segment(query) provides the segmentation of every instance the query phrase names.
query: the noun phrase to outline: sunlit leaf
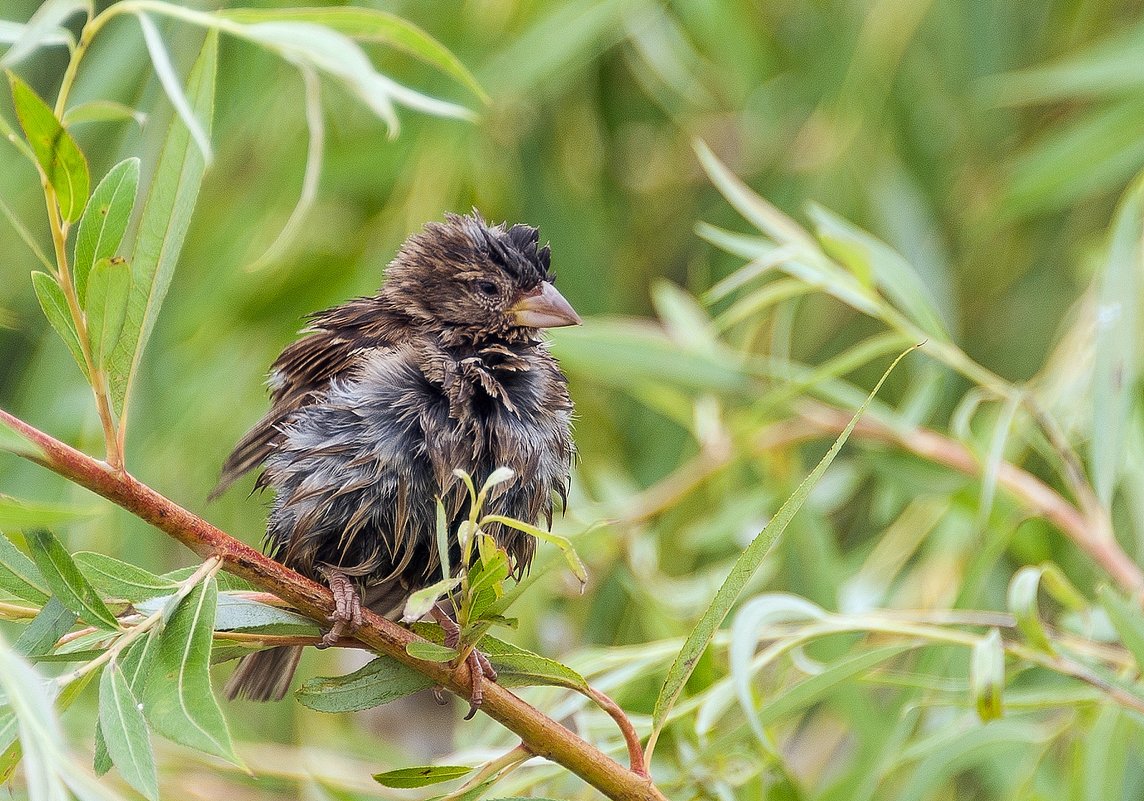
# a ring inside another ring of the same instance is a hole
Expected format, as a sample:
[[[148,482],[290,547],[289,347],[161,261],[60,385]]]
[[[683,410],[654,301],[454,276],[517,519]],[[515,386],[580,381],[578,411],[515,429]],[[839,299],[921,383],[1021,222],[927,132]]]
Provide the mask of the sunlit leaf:
[[[305,706],[320,712],[338,713],[367,709],[385,704],[433,686],[433,681],[390,657],[380,656],[355,672],[339,677],[319,677],[305,680],[295,693],[296,699]]]
[[[498,523],[530,535],[537,539],[554,545],[560,549],[570,569],[582,584],[586,584],[588,577],[587,569],[578,555],[569,539],[516,519],[500,515],[488,515],[482,521],[482,525],[491,522]]]
[[[69,223],[78,220],[84,209],[90,188],[90,177],[86,159],[71,135],[63,128],[51,109],[30,87],[14,74],[9,73],[14,106],[30,147],[46,177],[56,193],[61,215]]]
[[[478,644],[498,672],[498,683],[507,687],[545,685],[559,686],[583,690],[587,689],[587,682],[579,673],[566,665],[490,636],[484,636]]]
[[[119,630],[118,621],[101,599],[98,593],[84,577],[65,548],[51,532],[45,529],[34,529],[26,534],[32,557],[52,593],[66,607],[90,625],[100,626],[112,631]]]
[[[87,279],[92,268],[100,259],[109,259],[115,256],[122,241],[134,206],[139,181],[140,163],[138,158],[129,158],[114,166],[95,188],[76,232],[73,265],[73,275],[77,296],[82,299],[87,296]]]
[[[109,757],[125,780],[142,795],[155,801],[159,795],[156,765],[143,712],[118,664],[114,661],[104,669],[100,682],[99,703],[99,722]]]
[[[1114,590],[1102,586],[1099,591],[1100,602],[1125,647],[1132,655],[1138,670],[1144,672],[1144,621],[1139,606],[1131,603],[1122,597]]]
[[[208,165],[211,161],[213,156],[209,133],[210,125],[209,119],[205,124],[198,118],[198,109],[192,107],[192,102],[184,92],[162,38],[155,24],[147,14],[141,12],[138,17],[144,40],[160,83],[172,104],[201,152],[203,158]],[[213,108],[207,111],[209,116],[213,116]]]
[[[461,582],[461,575],[443,579],[417,591],[410,595],[405,604],[402,619],[405,623],[419,620],[429,613],[440,598],[453,590]]]
[[[145,715],[155,731],[176,742],[242,765],[234,751],[226,721],[212,690],[209,671],[211,648],[217,598],[216,584],[212,577],[195,586],[179,604],[159,635],[146,669],[148,675],[142,695]]]
[[[1057,565],[1050,563],[1037,566],[1023,566],[1014,576],[1010,582],[1007,594],[1008,609],[1013,613],[1018,627],[1030,645],[1047,653],[1054,654],[1055,650],[1040,615],[1038,599],[1040,589],[1044,588],[1048,594],[1068,608],[1079,612],[1089,607],[1086,599],[1073,587]]]

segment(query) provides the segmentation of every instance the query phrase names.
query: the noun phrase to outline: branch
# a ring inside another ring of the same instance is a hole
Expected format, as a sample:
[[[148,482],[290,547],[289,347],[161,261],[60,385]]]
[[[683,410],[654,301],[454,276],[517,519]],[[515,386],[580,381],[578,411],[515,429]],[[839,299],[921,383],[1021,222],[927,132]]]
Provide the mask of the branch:
[[[1116,581],[1119,586],[1138,602],[1144,600],[1144,572],[1122,548],[1096,510],[1087,515],[1034,475],[1008,462],[1001,462],[997,482],[1025,506],[1054,524]],[[965,446],[932,430],[917,428],[902,432],[870,417],[859,420],[851,438],[882,442],[899,447],[929,461],[941,464],[971,476],[977,476],[981,470],[980,459]],[[812,437],[836,435],[849,421],[848,414],[820,404],[806,403],[799,407],[799,418],[782,423],[776,431],[766,432],[760,442],[770,447]]]
[[[219,557],[225,570],[286,601],[303,614],[324,625],[335,607],[329,590],[251,548],[178,505],[128,474],[90,457],[1,410],[0,421],[37,447],[37,452],[23,452],[19,454],[108,499],[172,537],[203,558]],[[583,739],[500,686],[486,682],[481,711],[518,735],[529,751],[561,765],[612,799],[627,801],[667,801],[647,776],[628,770]],[[467,667],[418,660],[406,652],[407,645],[419,637],[371,611],[363,610],[363,624],[354,635],[359,642],[408,666],[465,700],[470,697],[470,679]]]

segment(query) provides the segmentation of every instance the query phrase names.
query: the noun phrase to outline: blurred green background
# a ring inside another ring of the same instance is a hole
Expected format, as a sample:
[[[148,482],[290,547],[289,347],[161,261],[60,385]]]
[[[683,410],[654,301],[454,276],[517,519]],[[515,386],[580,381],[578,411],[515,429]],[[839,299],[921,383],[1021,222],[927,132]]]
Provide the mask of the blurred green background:
[[[427,220],[476,207],[487,219],[536,224],[551,243],[559,288],[587,320],[583,330],[556,337],[578,408],[579,461],[565,534],[611,519],[575,541],[593,576],[584,596],[556,569],[521,603],[518,641],[576,664],[634,664],[613,648],[681,637],[706,605],[733,558],[821,455],[828,439],[759,453],[749,446],[758,430],[784,419],[785,404],[751,407],[768,382],[719,384],[718,373],[681,375],[696,344],[653,332],[656,351],[616,316],[651,318],[675,297],[660,282],[700,295],[744,264],[696,236],[699,220],[749,232],[698,165],[692,142],[699,137],[752,188],[800,221],[812,200],[885,241],[916,268],[957,344],[975,361],[1016,385],[1040,374],[1053,388],[1087,382],[1085,357],[1044,367],[1061,336],[1084,321],[1083,300],[1103,257],[1117,200],[1144,163],[1144,34],[1139,1],[869,0],[518,2],[358,3],[400,13],[441,40],[472,70],[491,100],[488,104],[404,53],[371,47],[376,65],[405,84],[476,109],[476,124],[401,111],[401,135],[391,141],[381,122],[337,86],[323,86],[328,140],[318,199],[286,256],[267,267],[248,269],[280,231],[298,195],[307,151],[301,82],[288,64],[248,44],[223,37],[214,139],[216,154],[136,389],[127,464],[143,481],[252,544],[260,539],[267,499],[246,496],[247,482],[211,506],[204,501],[230,448],[264,410],[266,368],[311,312],[375,290],[398,243]],[[662,781],[673,798],[1131,798],[1144,791],[1139,719],[1080,701],[1007,718],[1008,730],[973,724],[968,697],[917,716],[916,695],[855,681],[821,704],[782,718],[777,754],[762,754],[740,716],[707,733],[669,730]],[[784,589],[836,610],[846,586],[890,531],[901,562],[874,594],[885,605],[1003,609],[1006,583],[1019,565],[1054,559],[1089,597],[1102,574],[1055,530],[999,493],[994,508],[980,512],[981,484],[899,452],[849,444],[759,577],[757,588]],[[174,797],[300,797],[374,797],[367,774],[456,748],[477,753],[509,741],[488,721],[453,728],[453,710],[438,714],[430,702],[350,719],[330,719],[291,704],[228,707],[254,769],[281,781],[215,773],[175,747],[164,750],[164,784]],[[102,441],[89,390],[37,307],[28,276],[36,260],[0,220],[0,405],[65,440],[99,454]],[[154,76],[135,21],[120,19],[101,34],[81,70],[74,97],[117,99],[151,114],[146,123],[85,124],[74,131],[97,176],[131,153],[144,157],[144,182],[172,111]],[[744,353],[820,365],[882,327],[826,296],[810,294],[759,313],[756,326],[705,361],[735,369]],[[190,555],[156,532],[41,471],[8,458],[0,462],[0,492],[91,506],[100,514],[66,532],[69,547],[104,551],[157,570],[191,563]],[[945,431],[970,384],[915,353],[882,395],[911,419]],[[0,195],[37,234],[45,233],[39,181],[11,148],[0,144]],[[1130,554],[1144,541],[1139,414],[1113,520]],[[607,689],[636,713],[649,713],[665,664],[617,677]],[[47,50],[18,70],[44,95],[53,95],[66,59]],[[963,679],[966,655],[938,650],[904,670]],[[166,21],[161,27],[184,75],[202,34]],[[1051,458],[1022,446],[1010,455],[1056,486]],[[688,484],[709,448],[731,449],[729,465]],[[699,692],[727,669],[715,656],[702,662],[688,690]],[[963,752],[935,738],[943,731],[991,733]],[[1053,408],[1083,454],[1086,435],[1067,404]],[[342,655],[307,656],[303,674],[349,666]],[[868,389],[889,360],[881,358],[849,376]],[[979,454],[990,428],[971,425],[959,434]],[[2,16],[25,21],[37,4],[8,0]],[[71,718],[79,743],[92,735],[82,712]],[[812,658],[828,661],[846,649],[832,641]],[[782,685],[783,675],[765,675],[761,695]],[[1051,692],[1056,678],[1032,677],[1030,686]],[[573,782],[558,792],[591,797]]]

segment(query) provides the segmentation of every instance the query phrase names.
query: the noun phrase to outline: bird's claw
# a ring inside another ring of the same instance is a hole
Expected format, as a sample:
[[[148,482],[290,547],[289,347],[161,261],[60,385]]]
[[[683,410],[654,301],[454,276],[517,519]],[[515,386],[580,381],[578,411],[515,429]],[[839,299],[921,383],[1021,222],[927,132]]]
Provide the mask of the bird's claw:
[[[325,632],[316,647],[322,649],[332,647],[343,636],[354,632],[363,624],[361,598],[353,583],[345,574],[333,569],[325,569],[324,572],[335,603],[334,613],[327,618],[334,624]]]
[[[470,674],[470,710],[464,719],[469,720],[473,718],[483,702],[483,684],[485,680],[496,682],[498,676],[487,656],[473,647],[464,659]],[[444,646],[455,649],[460,645],[460,627],[441,606],[437,604],[430,613],[442,628],[444,633]],[[440,688],[435,688],[435,696],[441,702]]]

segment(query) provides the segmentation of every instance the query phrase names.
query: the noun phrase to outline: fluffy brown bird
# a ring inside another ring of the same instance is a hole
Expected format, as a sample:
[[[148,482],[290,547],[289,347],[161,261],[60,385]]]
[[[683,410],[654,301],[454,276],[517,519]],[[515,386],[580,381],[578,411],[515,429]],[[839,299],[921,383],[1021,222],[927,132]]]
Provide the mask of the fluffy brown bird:
[[[249,470],[264,466],[256,486],[275,490],[266,538],[268,554],[286,565],[331,587],[338,607],[323,641],[327,646],[360,622],[361,605],[393,618],[412,592],[442,578],[436,542],[436,499],[441,498],[451,516],[451,565],[459,563],[456,526],[469,515],[469,497],[453,470],[464,469],[479,486],[497,466],[511,466],[516,476],[492,492],[486,510],[533,523],[551,521],[555,494],[565,501],[573,449],[570,428],[573,411],[564,376],[542,339],[540,329],[580,324],[580,318],[552,283],[549,246],[539,247],[537,229],[524,225],[488,226],[475,211],[471,216],[448,215],[445,223],[430,223],[407,240],[389,266],[380,292],[314,315],[304,336],[282,352],[269,373],[272,407],[236,447],[224,465],[216,495]],[[227,696],[280,700],[287,692],[301,649],[282,646],[245,656],[226,687]],[[532,561],[535,544],[531,537],[501,526],[492,533],[519,576]],[[474,708],[480,702],[480,675],[496,676],[475,650],[471,658]],[[435,615],[455,645],[457,625],[438,608]]]

